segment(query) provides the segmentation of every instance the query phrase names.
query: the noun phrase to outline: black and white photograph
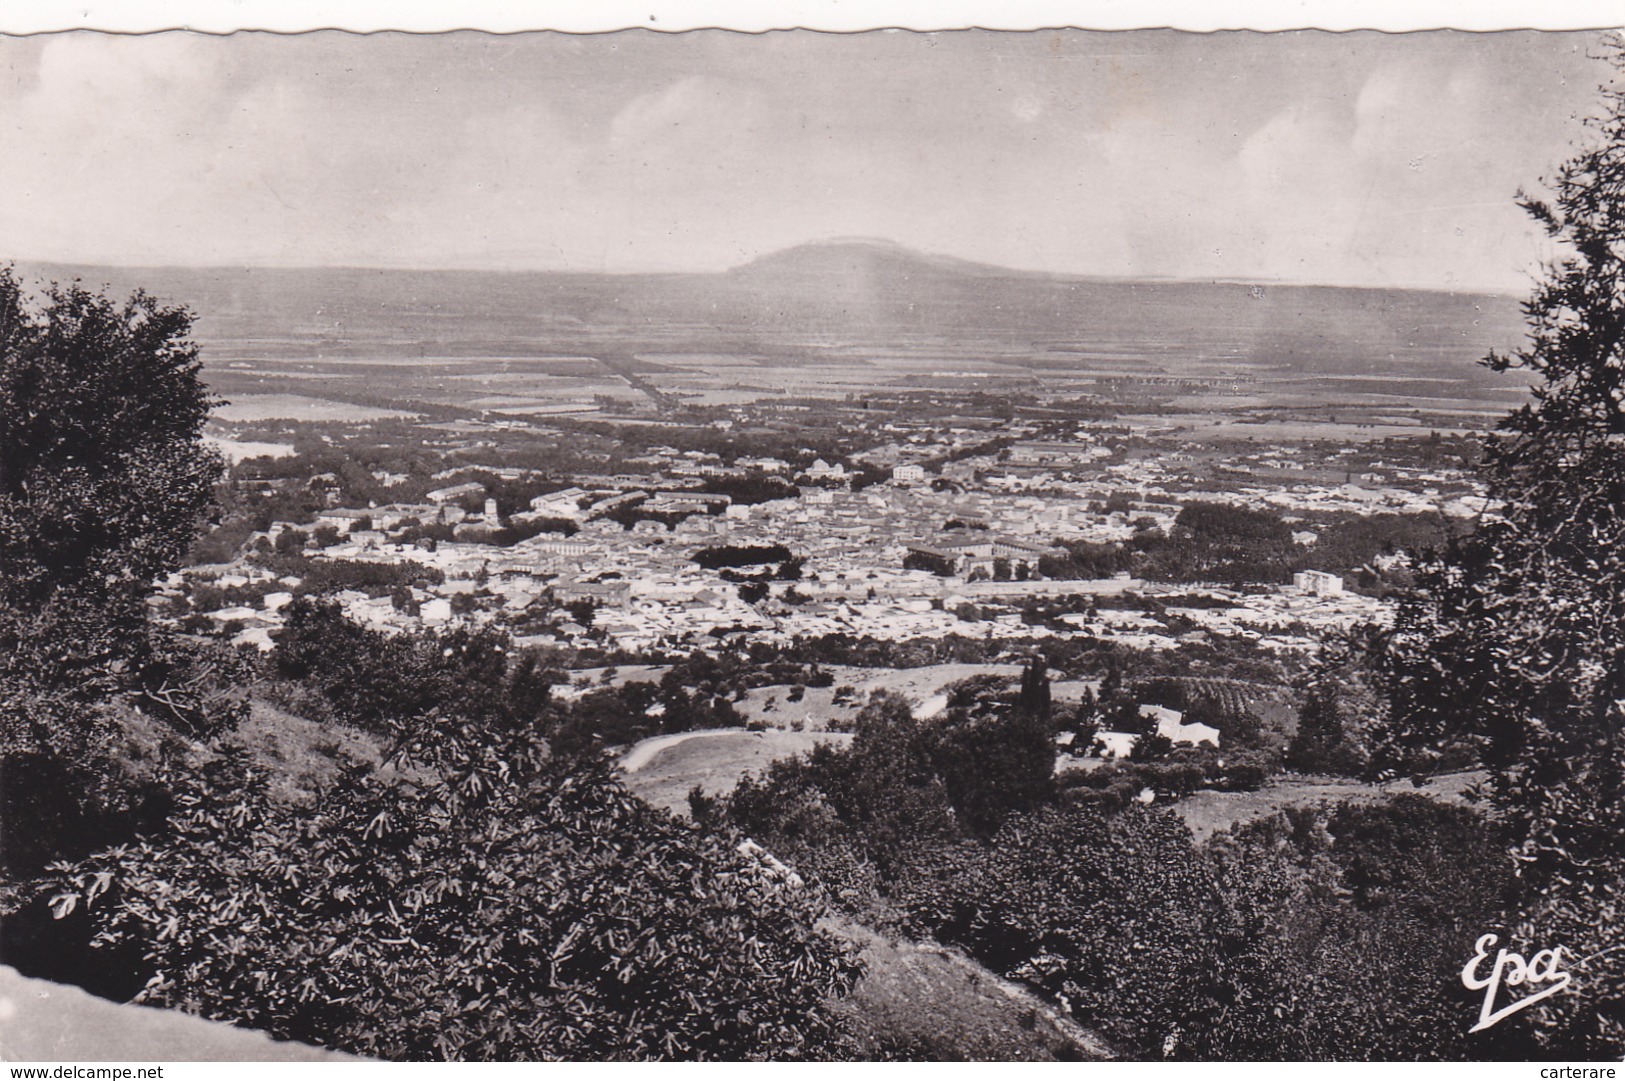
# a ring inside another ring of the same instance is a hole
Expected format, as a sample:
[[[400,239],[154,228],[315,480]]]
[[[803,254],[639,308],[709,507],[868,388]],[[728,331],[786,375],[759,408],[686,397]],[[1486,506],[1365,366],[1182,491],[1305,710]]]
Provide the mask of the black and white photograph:
[[[1625,36],[1607,29],[994,29],[688,29],[388,31],[14,29],[0,12],[0,1054],[17,1078],[165,1078],[154,1062],[1562,1062],[1603,1079],[1625,1058]],[[68,1062],[130,1067],[125,1073],[50,1073]]]

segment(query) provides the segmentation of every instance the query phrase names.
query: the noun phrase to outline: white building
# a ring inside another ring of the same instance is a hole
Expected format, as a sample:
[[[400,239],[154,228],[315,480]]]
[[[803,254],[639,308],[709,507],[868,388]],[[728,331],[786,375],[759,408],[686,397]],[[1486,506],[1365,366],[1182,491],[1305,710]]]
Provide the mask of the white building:
[[[1294,586],[1305,594],[1319,597],[1336,596],[1343,594],[1343,579],[1339,576],[1319,571],[1307,570],[1294,573]]]
[[[1100,758],[1129,758],[1139,737],[1135,734],[1110,731],[1100,731],[1095,734],[1092,750],[1098,750]]]
[[[531,511],[529,517],[547,517],[579,519],[585,515],[578,503],[587,493],[579,487],[572,487],[557,491],[536,496],[530,500]]]
[[[1141,717],[1155,720],[1157,734],[1166,738],[1176,745],[1194,745],[1204,744],[1218,748],[1221,733],[1214,727],[1199,723],[1183,723],[1183,714],[1179,711],[1153,705],[1143,705],[1138,708]]]
[[[465,497],[478,495],[483,496],[485,489],[482,484],[475,482],[468,482],[428,492],[425,498],[431,502],[439,504],[457,500]]]

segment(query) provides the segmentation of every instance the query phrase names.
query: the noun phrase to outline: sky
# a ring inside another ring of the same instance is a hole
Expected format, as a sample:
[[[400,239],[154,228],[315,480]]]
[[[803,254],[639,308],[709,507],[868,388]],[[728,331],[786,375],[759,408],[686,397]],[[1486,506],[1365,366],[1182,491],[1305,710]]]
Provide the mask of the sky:
[[[1552,254],[1514,197],[1533,189],[1589,137],[1579,119],[1601,108],[1597,87],[1610,77],[1598,33],[1046,32],[666,34],[637,30],[608,34],[54,34],[0,40],[0,259],[117,265],[316,265],[572,271],[721,270],[806,241],[856,235],[1003,266],[1080,275],[1248,280],[1526,292],[1539,259]]]

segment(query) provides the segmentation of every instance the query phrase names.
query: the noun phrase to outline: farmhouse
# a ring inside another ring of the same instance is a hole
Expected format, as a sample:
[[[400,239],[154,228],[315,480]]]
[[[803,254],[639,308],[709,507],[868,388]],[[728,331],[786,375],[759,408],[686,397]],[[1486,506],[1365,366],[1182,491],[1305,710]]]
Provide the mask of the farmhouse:
[[[1101,758],[1129,758],[1140,736],[1130,733],[1107,731],[1100,731],[1095,734],[1092,749],[1097,750]]]
[[[1221,733],[1214,727],[1199,723],[1184,724],[1182,712],[1155,705],[1143,705],[1138,708],[1140,717],[1156,721],[1156,734],[1166,738],[1176,745],[1194,746],[1202,743],[1218,748]]]

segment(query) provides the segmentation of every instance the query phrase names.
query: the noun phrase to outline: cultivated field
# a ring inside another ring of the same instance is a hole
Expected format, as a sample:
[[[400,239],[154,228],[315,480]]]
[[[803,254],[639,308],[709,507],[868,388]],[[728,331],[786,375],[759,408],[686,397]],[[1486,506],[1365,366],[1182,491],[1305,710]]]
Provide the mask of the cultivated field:
[[[293,394],[248,394],[234,394],[229,404],[217,408],[213,415],[220,420],[230,422],[252,422],[273,419],[299,421],[357,423],[379,420],[408,418],[418,415],[411,412]]]
[[[722,274],[622,275],[228,268],[21,267],[24,277],[106,280],[115,291],[142,285],[159,297],[185,299],[199,314],[196,330],[211,385],[239,403],[230,419],[357,420],[329,412],[249,403],[249,397],[310,396],[373,408],[422,402],[467,408],[541,411],[609,395],[655,408],[643,385],[669,403],[728,404],[787,396],[834,399],[921,390],[1023,392],[1117,403],[1127,412],[1189,407],[1232,418],[1253,407],[1337,405],[1353,430],[1257,430],[1242,436],[1366,439],[1404,432],[1424,414],[1498,412],[1522,391],[1522,381],[1490,375],[1476,363],[1490,350],[1515,348],[1523,332],[1516,301],[1507,297],[1413,291],[1274,286],[1265,291],[1235,283],[1067,280],[943,262],[893,246],[861,243],[806,245]],[[1364,428],[1354,412],[1398,414],[1397,432]]]

